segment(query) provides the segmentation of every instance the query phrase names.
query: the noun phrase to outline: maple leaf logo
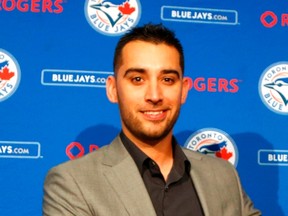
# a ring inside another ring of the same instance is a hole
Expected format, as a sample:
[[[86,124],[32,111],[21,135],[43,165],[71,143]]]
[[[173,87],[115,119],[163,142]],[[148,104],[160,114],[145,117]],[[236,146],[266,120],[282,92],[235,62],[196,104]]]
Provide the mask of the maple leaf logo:
[[[0,69],[0,79],[3,80],[9,80],[16,74],[14,72],[10,72],[8,67],[6,67],[1,71]]]
[[[131,5],[127,2],[126,1],[122,7],[122,5],[118,7],[119,11],[124,15],[128,15],[132,14],[135,10],[135,8],[130,6]]]
[[[215,153],[216,156],[223,159],[228,161],[233,155],[232,152],[228,152],[226,148],[222,148],[221,150]]]

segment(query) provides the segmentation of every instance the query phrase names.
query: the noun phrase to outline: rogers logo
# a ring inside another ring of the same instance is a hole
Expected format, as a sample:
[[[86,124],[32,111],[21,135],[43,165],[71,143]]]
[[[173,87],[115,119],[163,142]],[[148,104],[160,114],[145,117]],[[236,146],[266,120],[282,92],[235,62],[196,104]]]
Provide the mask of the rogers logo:
[[[234,79],[218,78],[212,78],[198,77],[194,79],[190,78],[188,78],[189,80],[189,89],[191,90],[192,88],[196,90],[196,91],[203,92],[205,91],[210,92],[220,92],[235,93],[239,91],[239,88],[238,83],[241,81],[235,78]]]
[[[280,15],[276,15],[274,12],[270,11],[266,11],[261,15],[260,20],[264,27],[269,28],[275,27],[280,21],[282,27],[288,26],[288,14],[286,13],[284,13]]]
[[[63,12],[63,5],[62,7],[63,0],[0,0],[0,11],[12,11],[17,10],[21,12],[25,12],[44,13],[48,12],[49,13],[53,13],[58,14]]]
[[[71,142],[66,148],[66,154],[69,158],[71,160],[82,157],[85,153],[85,147],[79,142]],[[90,144],[89,147],[89,152],[100,149],[98,148],[100,147],[94,144]]]

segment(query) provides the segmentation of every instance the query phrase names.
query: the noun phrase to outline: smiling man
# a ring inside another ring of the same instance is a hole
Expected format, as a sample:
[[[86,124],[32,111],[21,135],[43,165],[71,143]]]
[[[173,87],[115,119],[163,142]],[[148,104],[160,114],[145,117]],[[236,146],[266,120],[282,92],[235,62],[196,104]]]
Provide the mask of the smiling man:
[[[160,167],[165,179],[166,179],[171,169],[173,163],[172,140],[172,129],[176,121],[179,114],[181,104],[185,102],[188,89],[188,83],[187,79],[183,78],[183,71],[180,65],[180,55],[175,47],[163,43],[159,44],[158,42],[153,43],[139,40],[134,40],[125,45],[121,54],[121,66],[116,60],[115,77],[108,77],[107,88],[108,97],[111,102],[119,103],[122,122],[123,133],[140,149],[147,155],[149,155]]]
[[[172,31],[161,25],[148,24],[142,27],[134,28],[120,39],[115,50],[114,61],[114,76],[110,76],[107,81],[107,97],[113,103],[118,103],[120,111],[122,130],[111,144],[102,148],[79,159],[67,162],[52,169],[47,176],[44,189],[43,215],[111,215],[180,216],[184,215],[207,216],[233,216],[260,215],[259,211],[254,208],[251,201],[242,189],[238,175],[233,166],[228,162],[188,150],[181,149],[173,135],[173,127],[179,115],[181,105],[185,102],[188,91],[188,81],[184,76],[184,59],[182,46]]]

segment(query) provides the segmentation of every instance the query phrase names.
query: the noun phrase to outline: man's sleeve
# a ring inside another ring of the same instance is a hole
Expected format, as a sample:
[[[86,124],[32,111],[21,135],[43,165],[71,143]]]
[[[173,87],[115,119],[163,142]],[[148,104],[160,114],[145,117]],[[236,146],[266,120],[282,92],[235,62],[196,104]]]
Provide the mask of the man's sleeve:
[[[47,176],[44,184],[43,211],[43,216],[53,216],[57,215],[66,216],[85,216],[91,215],[91,213],[78,185],[76,180],[67,172],[63,169],[57,167],[53,169],[49,172]]]

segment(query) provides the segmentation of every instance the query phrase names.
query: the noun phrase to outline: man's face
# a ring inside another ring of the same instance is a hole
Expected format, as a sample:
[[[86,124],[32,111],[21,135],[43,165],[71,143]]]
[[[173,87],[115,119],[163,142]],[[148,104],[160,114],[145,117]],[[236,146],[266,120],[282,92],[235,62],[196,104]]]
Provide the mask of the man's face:
[[[183,77],[180,65],[180,60],[178,51],[174,47],[163,44],[157,44],[141,41],[132,41],[125,45],[122,51],[122,63],[116,73],[116,78],[109,77],[107,83],[107,93],[110,101],[118,103],[120,111],[123,131],[132,141],[139,140],[149,142],[157,141],[163,139],[168,135],[172,135],[172,129],[178,117],[181,104],[185,102],[186,97],[188,90],[188,81]]]

